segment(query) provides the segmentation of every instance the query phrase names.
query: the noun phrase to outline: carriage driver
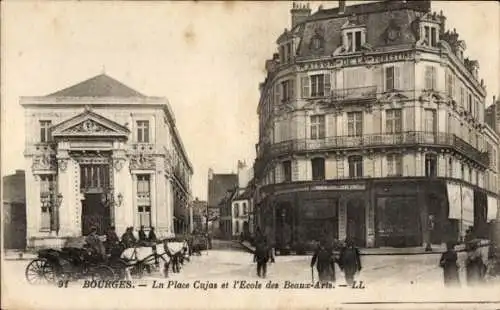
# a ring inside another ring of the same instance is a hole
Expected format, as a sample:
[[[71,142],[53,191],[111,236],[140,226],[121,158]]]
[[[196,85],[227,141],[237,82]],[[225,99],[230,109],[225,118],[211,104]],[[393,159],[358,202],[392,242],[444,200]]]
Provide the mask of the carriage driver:
[[[105,250],[104,246],[97,233],[97,227],[93,226],[92,225],[90,232],[85,239],[86,242],[89,246],[92,252],[103,257],[105,256]]]

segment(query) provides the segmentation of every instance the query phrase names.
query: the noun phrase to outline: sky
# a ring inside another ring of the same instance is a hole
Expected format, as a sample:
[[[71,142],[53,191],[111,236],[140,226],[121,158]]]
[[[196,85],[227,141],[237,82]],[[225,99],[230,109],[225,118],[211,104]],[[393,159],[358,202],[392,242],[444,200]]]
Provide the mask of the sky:
[[[167,97],[172,107],[181,137],[194,168],[192,196],[207,199],[207,172],[210,167],[217,173],[236,172],[237,160],[245,160],[250,166],[253,162],[258,134],[257,106],[259,99],[259,83],[265,79],[264,63],[276,50],[276,40],[285,28],[290,28],[292,2],[124,2],[114,1],[66,2],[60,1],[48,2],[11,1],[2,3],[2,48],[1,53],[2,113],[2,176],[24,168],[24,125],[23,112],[19,102],[19,96],[43,96],[97,75],[103,72],[145,95]],[[459,2],[433,1],[432,8],[438,12],[442,9],[447,19],[447,29],[455,28],[467,45],[466,55],[480,62],[480,77],[484,79],[488,90],[487,106],[491,103],[493,95],[499,95],[500,49],[499,17],[500,7],[496,2]],[[322,4],[325,9],[337,6],[335,2],[309,2],[313,12]],[[348,6],[361,1],[347,1]]]

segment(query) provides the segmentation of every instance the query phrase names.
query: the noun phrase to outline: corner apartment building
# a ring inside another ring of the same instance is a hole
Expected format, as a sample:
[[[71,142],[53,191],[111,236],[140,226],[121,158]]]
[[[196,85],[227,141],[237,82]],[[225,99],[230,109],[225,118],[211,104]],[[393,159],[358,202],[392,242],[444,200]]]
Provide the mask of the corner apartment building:
[[[410,246],[458,240],[463,236],[467,227],[477,227],[484,224],[486,209],[497,211],[498,190],[494,181],[497,177],[495,158],[498,153],[498,144],[487,145],[486,141],[499,139],[496,134],[487,130],[484,119],[486,89],[478,74],[479,63],[464,56],[466,45],[455,31],[445,30],[446,15],[431,12],[431,1],[387,1],[348,6],[340,0],[338,8],[320,9],[312,15],[309,6],[294,3],[291,13],[292,26],[277,38],[277,52],[266,63],[267,76],[260,86],[261,95],[257,111],[259,119],[259,139],[254,167],[257,190],[255,205],[261,229],[272,232],[278,248],[298,248],[321,238],[351,239],[360,246]]]
[[[186,230],[188,226],[186,212],[191,200],[191,178],[193,170],[181,140],[170,105],[166,98],[145,96],[105,74],[97,76],[49,95],[37,97],[21,97],[20,101],[25,113],[25,138],[27,239],[28,247],[59,246],[68,238],[87,234],[91,226],[97,226],[99,234],[104,234],[108,226],[115,226],[118,234],[122,234],[129,225],[138,229],[142,224],[147,228],[154,226],[159,237],[171,237]]]

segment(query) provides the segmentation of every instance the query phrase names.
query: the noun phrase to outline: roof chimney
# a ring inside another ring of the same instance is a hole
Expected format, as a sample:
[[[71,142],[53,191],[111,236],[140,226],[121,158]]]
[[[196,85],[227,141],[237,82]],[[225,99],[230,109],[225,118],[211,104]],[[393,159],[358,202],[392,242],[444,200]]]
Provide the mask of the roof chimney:
[[[291,11],[291,27],[292,29],[297,25],[301,23],[307,19],[310,15],[311,14],[311,10],[309,6],[309,4],[299,4],[294,2]]]
[[[342,13],[342,15],[345,11],[345,0],[339,0],[339,13]]]

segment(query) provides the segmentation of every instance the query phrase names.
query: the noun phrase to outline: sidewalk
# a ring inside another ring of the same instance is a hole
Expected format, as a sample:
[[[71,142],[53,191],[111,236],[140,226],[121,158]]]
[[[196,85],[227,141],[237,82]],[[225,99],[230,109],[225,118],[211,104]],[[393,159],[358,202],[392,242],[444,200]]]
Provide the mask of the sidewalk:
[[[39,256],[35,253],[27,251],[17,250],[4,250],[2,253],[3,260],[32,260],[38,257]]]
[[[440,254],[446,251],[446,247],[443,243],[442,245],[432,245],[432,251],[425,251],[425,247],[418,247],[396,248],[390,247],[368,248],[361,248],[360,251],[361,255],[408,255],[431,254]],[[255,248],[247,241],[242,242],[237,242],[244,247],[250,252],[254,252]],[[463,245],[458,245],[456,248],[457,251],[463,251]],[[290,254],[294,255],[293,250]],[[310,255],[313,253],[308,253],[306,254]]]

